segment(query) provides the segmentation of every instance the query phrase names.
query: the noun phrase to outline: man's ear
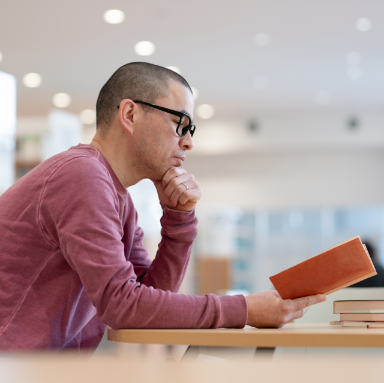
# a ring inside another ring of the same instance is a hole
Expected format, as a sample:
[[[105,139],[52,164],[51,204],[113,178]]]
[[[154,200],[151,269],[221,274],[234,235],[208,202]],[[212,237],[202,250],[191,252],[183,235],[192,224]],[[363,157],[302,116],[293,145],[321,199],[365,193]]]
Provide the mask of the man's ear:
[[[133,134],[134,129],[134,125],[137,119],[137,113],[138,109],[137,106],[132,100],[128,99],[125,99],[120,102],[118,113],[119,117],[119,121],[121,125],[128,133]]]

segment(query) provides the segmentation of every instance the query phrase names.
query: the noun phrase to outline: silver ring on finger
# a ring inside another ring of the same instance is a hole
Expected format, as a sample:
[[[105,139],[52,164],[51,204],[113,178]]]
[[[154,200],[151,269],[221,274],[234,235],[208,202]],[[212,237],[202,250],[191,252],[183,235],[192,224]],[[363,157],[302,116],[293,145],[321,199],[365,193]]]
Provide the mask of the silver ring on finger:
[[[185,187],[187,191],[189,189],[187,185],[185,183],[182,183]]]

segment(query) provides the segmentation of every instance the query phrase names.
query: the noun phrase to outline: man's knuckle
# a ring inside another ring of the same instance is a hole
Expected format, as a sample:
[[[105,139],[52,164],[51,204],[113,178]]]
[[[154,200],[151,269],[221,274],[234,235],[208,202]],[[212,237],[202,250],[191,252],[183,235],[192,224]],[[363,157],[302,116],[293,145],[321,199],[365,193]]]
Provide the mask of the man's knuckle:
[[[176,187],[179,185],[178,180],[175,178],[173,178],[170,182],[171,186],[175,188]]]
[[[175,188],[175,191],[178,192],[182,192],[184,188],[185,191],[185,186],[183,189],[183,185],[179,184],[181,185],[177,185]]]
[[[282,306],[282,312],[285,314],[289,313],[291,311],[290,304],[288,302],[284,302]]]

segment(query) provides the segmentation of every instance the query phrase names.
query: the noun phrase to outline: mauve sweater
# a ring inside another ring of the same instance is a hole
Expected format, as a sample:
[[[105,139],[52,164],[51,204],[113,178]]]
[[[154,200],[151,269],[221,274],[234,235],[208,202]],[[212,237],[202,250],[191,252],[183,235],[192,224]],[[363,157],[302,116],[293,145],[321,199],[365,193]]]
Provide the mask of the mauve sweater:
[[[182,212],[163,207],[162,238],[155,260],[151,262],[142,244],[143,232],[137,225],[137,214],[129,195],[107,161],[97,149],[89,145],[79,145],[48,159],[19,180],[0,197],[0,349],[9,351],[43,349],[95,349],[99,343],[107,325],[115,329],[124,328],[197,328],[244,327],[248,315],[244,296],[190,296],[177,293],[183,279],[189,259],[193,242],[197,234],[197,221],[194,212]]]

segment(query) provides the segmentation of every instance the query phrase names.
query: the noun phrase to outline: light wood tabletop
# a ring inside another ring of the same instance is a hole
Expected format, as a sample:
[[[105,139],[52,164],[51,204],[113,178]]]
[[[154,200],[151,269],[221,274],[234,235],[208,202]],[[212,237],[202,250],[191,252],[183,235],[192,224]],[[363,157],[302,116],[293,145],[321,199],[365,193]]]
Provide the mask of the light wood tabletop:
[[[146,329],[140,330],[132,330],[126,329],[118,330],[108,329],[108,340],[116,342],[151,344],[183,345],[200,346],[261,347],[271,348],[278,347],[384,347],[384,329],[348,328],[326,324],[308,324],[289,324],[280,329],[257,329],[249,327],[242,329],[191,329],[157,330]]]

